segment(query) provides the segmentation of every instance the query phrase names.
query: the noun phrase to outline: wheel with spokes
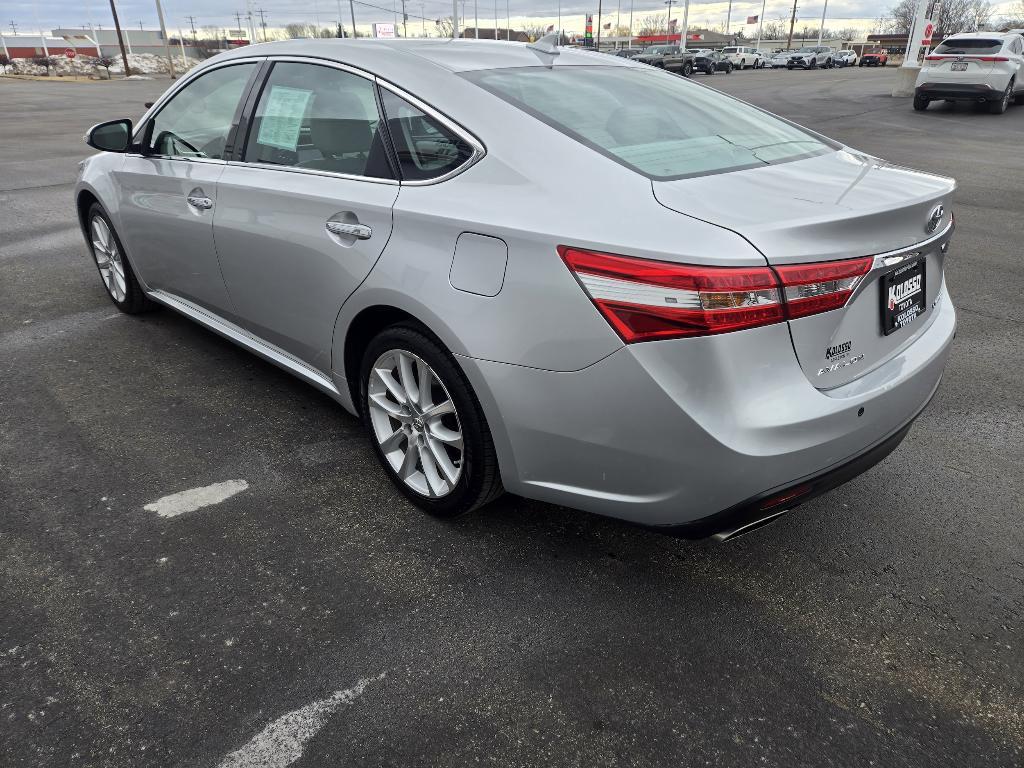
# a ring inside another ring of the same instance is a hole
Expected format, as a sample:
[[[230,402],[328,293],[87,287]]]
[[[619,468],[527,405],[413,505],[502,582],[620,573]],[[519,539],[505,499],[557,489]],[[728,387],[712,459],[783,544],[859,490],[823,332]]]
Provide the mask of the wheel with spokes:
[[[111,300],[123,313],[134,314],[154,308],[156,305],[147,298],[139,285],[119,239],[108,217],[99,204],[93,204],[88,212],[87,229],[91,251],[102,281]]]
[[[393,482],[413,504],[433,515],[446,517],[464,513],[487,503],[503,493],[492,439],[478,400],[454,359],[436,340],[414,327],[402,325],[387,329],[371,341],[364,355],[361,373],[361,400],[365,424],[380,460]]]

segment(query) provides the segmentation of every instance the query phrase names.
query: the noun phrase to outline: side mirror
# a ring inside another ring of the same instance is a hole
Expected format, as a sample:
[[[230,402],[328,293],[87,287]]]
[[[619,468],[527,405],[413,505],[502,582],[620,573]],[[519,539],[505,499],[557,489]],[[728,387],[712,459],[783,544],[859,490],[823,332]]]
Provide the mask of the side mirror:
[[[92,127],[88,132],[85,138],[86,143],[90,146],[101,151],[122,153],[127,151],[131,144],[133,122],[129,119],[120,119],[112,121],[101,123]]]

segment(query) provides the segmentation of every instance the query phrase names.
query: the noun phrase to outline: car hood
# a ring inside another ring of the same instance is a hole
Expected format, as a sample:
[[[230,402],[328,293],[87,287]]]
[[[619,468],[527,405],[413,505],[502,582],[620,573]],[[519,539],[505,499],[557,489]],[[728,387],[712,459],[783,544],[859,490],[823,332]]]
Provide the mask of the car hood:
[[[936,205],[941,204],[946,212],[940,228],[947,225],[955,182],[948,178],[898,167],[847,148],[816,157],[752,169],[688,179],[653,182],[654,196],[663,206],[736,232],[757,247],[772,264],[828,260],[876,254],[913,245],[931,236],[924,227]]]

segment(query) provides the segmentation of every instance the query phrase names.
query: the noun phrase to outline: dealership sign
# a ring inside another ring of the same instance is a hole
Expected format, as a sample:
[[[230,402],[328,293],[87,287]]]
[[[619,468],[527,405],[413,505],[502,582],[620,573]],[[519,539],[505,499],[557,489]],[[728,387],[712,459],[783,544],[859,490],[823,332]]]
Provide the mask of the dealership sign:
[[[374,23],[373,28],[374,38],[387,38],[389,39],[397,37],[395,25],[392,23]]]

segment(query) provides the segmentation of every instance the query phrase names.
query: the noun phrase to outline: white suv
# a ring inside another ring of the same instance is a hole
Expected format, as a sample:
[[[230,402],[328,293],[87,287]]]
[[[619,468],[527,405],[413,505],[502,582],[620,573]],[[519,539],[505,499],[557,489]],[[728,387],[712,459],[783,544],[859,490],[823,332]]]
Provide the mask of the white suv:
[[[734,46],[722,48],[722,53],[736,68],[743,69],[752,68],[757,69],[767,67],[767,60],[764,54],[758,49],[753,47]]]
[[[1012,101],[1024,99],[1024,79],[1021,71],[1024,64],[1024,37],[1017,33],[989,33],[973,32],[957,34],[947,38],[926,57],[917,79],[913,107],[919,111],[926,110],[932,100],[986,102],[991,113],[1002,114]]]

